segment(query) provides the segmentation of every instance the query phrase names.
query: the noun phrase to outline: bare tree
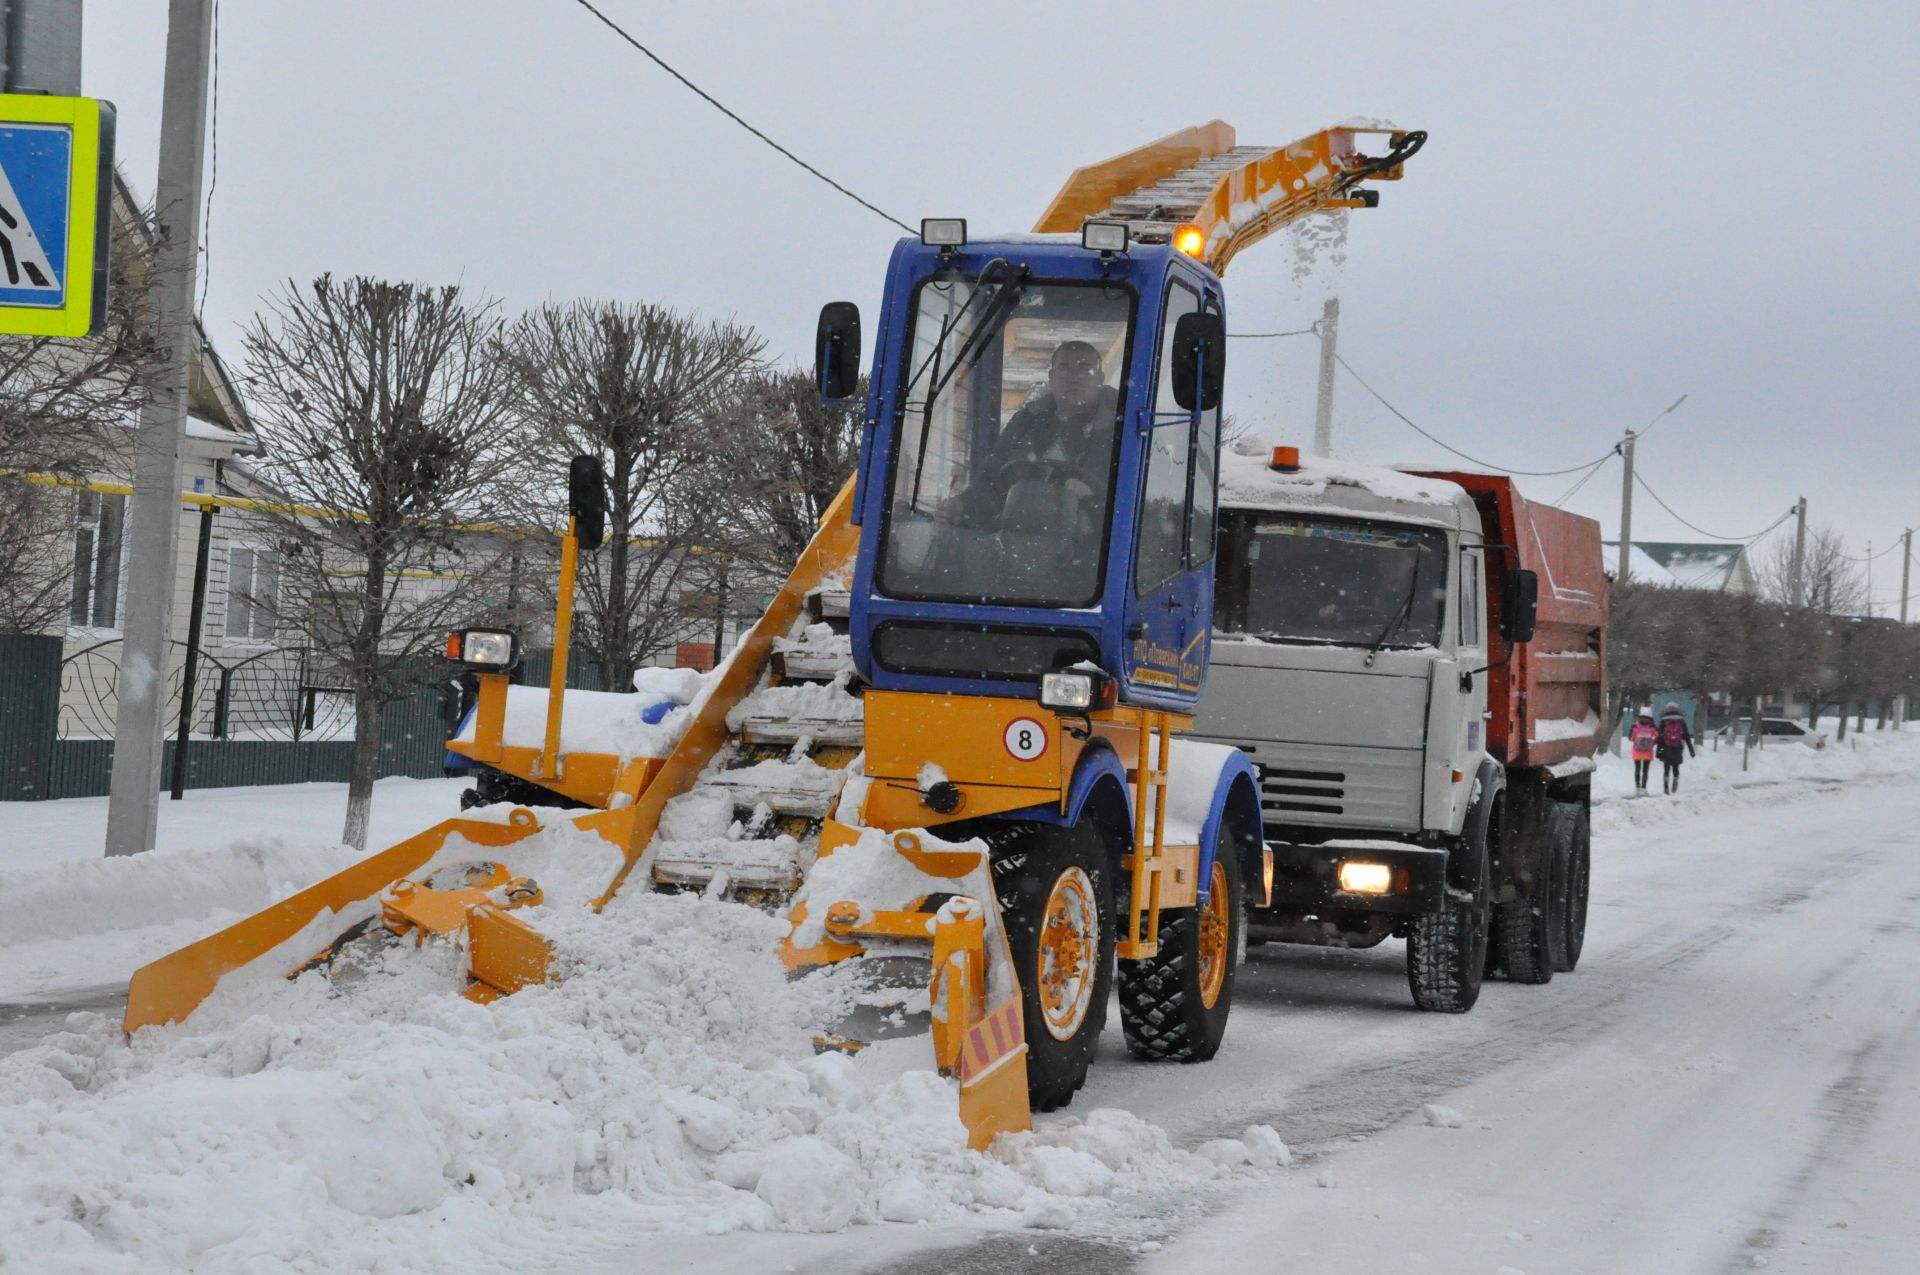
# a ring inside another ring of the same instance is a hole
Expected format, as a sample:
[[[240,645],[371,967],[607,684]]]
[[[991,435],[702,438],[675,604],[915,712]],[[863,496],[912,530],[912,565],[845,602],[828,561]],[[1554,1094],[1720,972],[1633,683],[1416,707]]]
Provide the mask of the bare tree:
[[[728,509],[727,547],[732,560],[754,570],[784,577],[811,540],[819,522],[858,464],[862,433],[862,414],[823,406],[811,371],[766,372],[743,380],[725,407],[726,426],[716,430],[715,439],[726,448],[724,469],[735,488]],[[864,405],[866,386],[863,378],[851,399]]]
[[[1847,644],[1831,618],[1863,615],[1871,599],[1862,562],[1848,552],[1844,537],[1831,526],[1809,527],[1799,578],[1799,596],[1794,596],[1792,537],[1778,537],[1756,566],[1762,593],[1780,604],[1805,610],[1788,625],[1794,635],[1789,647],[1796,656],[1787,679],[1776,685],[1797,687],[1806,699],[1809,726],[1817,722],[1823,708],[1849,679]]]
[[[625,689],[646,657],[684,636],[695,617],[710,606],[700,561],[722,523],[729,482],[721,462],[729,451],[714,434],[723,421],[717,410],[738,380],[759,370],[763,340],[750,329],[729,321],[710,321],[657,305],[580,301],[531,311],[514,326],[504,346],[504,362],[512,371],[526,444],[519,464],[538,473],[531,485],[556,518],[561,475],[571,454],[598,455],[608,477],[607,546],[582,562],[577,629],[597,657],[605,689]]]
[[[379,748],[382,707],[422,680],[422,657],[463,611],[471,570],[461,570],[477,539],[459,528],[484,502],[508,453],[497,444],[507,416],[507,373],[495,353],[502,325],[491,302],[467,300],[461,290],[324,275],[305,290],[289,282],[245,332],[255,419],[268,453],[261,474],[284,493],[293,511],[269,514],[282,549],[279,598],[255,600],[289,623],[303,624],[355,697],[355,733],[343,840],[364,849]]]
[[[1793,537],[1778,536],[1756,562],[1756,575],[1763,595],[1783,605],[1804,605],[1827,615],[1856,615],[1865,613],[1868,601],[1865,572],[1858,558],[1849,554],[1844,537],[1830,525],[1808,528],[1805,558],[1800,571],[1800,598],[1792,597]]]
[[[42,632],[64,621],[71,584],[72,497],[46,489],[44,478],[83,479],[113,467],[160,363],[161,349],[151,317],[151,226],[148,218],[134,208],[121,191],[117,198],[107,318],[99,331],[82,341],[0,334],[0,473],[8,484],[0,498],[0,631]],[[35,485],[22,476],[40,475]]]

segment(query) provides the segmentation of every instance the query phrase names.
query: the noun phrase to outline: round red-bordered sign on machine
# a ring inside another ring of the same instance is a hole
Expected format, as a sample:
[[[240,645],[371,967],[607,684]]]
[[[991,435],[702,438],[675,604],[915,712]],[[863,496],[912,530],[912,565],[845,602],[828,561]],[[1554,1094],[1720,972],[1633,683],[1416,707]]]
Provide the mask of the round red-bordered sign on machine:
[[[1011,756],[1020,761],[1034,761],[1044,755],[1049,745],[1049,737],[1046,727],[1035,718],[1019,717],[1009,722],[1003,735],[1003,744]]]

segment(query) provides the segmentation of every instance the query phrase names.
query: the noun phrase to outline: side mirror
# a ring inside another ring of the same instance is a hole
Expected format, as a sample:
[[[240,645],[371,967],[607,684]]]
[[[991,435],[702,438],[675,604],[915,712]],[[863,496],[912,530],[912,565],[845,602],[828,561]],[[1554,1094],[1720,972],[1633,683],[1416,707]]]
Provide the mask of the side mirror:
[[[843,400],[853,395],[859,378],[861,337],[859,312],[856,304],[843,301],[828,303],[821,311],[816,334],[816,383],[824,401]]]
[[[1171,359],[1172,390],[1177,407],[1187,411],[1211,411],[1219,406],[1222,393],[1226,339],[1224,320],[1219,313],[1195,313],[1183,314],[1176,322]]]
[[[591,455],[577,455],[570,460],[568,483],[569,514],[574,523],[574,533],[580,548],[591,551],[601,547],[605,537],[606,492],[602,464],[598,457]]]
[[[1505,575],[1501,612],[1500,636],[1508,644],[1526,643],[1534,637],[1537,625],[1538,577],[1535,571],[1515,568]]]

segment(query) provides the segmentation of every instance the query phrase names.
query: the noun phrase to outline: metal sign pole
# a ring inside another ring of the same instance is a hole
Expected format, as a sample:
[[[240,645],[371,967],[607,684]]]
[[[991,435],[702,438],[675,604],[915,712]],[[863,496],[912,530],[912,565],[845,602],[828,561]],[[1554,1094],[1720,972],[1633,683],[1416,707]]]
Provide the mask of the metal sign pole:
[[[177,579],[183,432],[188,401],[190,367],[197,343],[192,307],[201,211],[204,143],[207,115],[211,0],[170,0],[157,190],[156,317],[170,354],[141,417],[137,436],[134,490],[128,520],[130,553],[122,662],[117,681],[118,705],[106,842],[108,855],[128,855],[151,849],[155,843],[173,596]]]

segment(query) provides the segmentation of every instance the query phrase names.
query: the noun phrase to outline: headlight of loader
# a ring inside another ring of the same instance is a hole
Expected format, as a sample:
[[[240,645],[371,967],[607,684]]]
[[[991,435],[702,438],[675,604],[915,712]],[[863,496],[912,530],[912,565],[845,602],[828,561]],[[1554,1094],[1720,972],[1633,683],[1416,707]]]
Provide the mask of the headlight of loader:
[[[1058,713],[1084,714],[1111,706],[1114,700],[1116,687],[1112,679],[1099,669],[1087,668],[1044,674],[1042,680],[1038,699],[1042,707]]]
[[[465,664],[474,671],[503,672],[512,668],[518,660],[517,638],[510,630],[464,630],[449,636],[446,651],[448,658]]]
[[[1392,873],[1388,865],[1375,862],[1344,860],[1338,865],[1337,876],[1339,887],[1343,892],[1357,894],[1378,895],[1387,893],[1391,887]]]

